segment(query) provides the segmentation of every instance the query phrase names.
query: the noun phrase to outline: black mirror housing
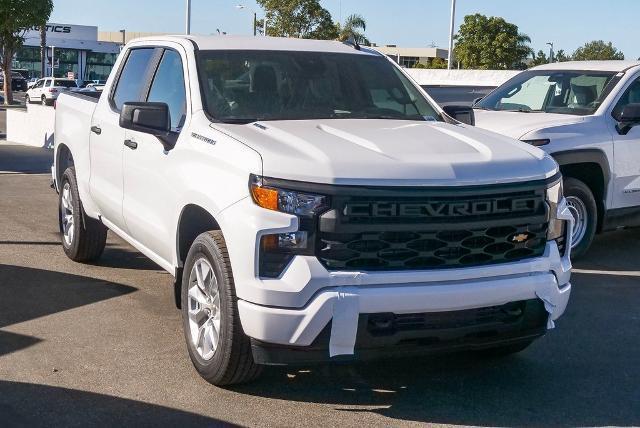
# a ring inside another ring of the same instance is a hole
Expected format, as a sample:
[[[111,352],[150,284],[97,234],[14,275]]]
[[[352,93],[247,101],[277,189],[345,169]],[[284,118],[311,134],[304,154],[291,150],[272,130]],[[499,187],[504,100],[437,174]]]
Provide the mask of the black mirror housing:
[[[120,127],[136,131],[153,135],[161,141],[166,151],[171,150],[175,145],[176,139],[171,132],[171,123],[169,107],[166,103],[154,102],[124,102],[120,115],[119,122]]]
[[[447,105],[442,107],[445,113],[452,118],[457,121],[463,123],[473,126],[475,125],[475,118],[473,109],[471,106],[453,105]]]
[[[627,134],[632,127],[636,125],[640,124],[640,103],[632,103],[626,105],[623,110],[614,115],[614,118],[618,123],[616,127],[618,131],[621,135]]]

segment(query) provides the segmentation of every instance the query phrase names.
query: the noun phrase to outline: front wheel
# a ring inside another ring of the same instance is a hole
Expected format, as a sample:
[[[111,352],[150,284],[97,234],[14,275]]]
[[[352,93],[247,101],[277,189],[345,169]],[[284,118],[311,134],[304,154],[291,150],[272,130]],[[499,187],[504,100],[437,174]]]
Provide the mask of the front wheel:
[[[28,104],[30,104],[30,99],[29,95],[26,95],[25,98],[25,105]]]
[[[214,385],[221,386],[248,382],[256,378],[261,373],[261,366],[254,363],[249,338],[244,334],[240,321],[233,277],[225,240],[220,231],[209,231],[198,236],[189,250],[185,263],[181,289],[183,327],[188,350],[192,362],[199,374],[206,380]]]
[[[572,259],[578,259],[586,253],[590,246],[596,233],[598,217],[597,205],[592,192],[588,186],[583,182],[577,179],[569,177],[564,180],[564,193],[568,208],[574,219],[574,223],[572,231]]]
[[[78,262],[89,262],[98,259],[102,254],[106,245],[107,229],[102,223],[83,214],[83,210],[78,191],[74,166],[67,168],[62,177],[59,198],[59,224],[64,252],[71,259]]]

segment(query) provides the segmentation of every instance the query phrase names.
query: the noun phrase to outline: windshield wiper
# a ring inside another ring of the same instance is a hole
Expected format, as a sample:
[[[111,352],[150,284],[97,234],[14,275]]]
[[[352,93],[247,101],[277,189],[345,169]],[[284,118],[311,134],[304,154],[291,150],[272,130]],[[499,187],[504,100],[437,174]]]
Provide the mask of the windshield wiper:
[[[260,119],[256,118],[234,117],[227,117],[223,119],[220,119],[220,122],[224,123],[233,124],[249,124],[255,122],[256,122]]]
[[[542,113],[545,111],[541,110],[536,110],[518,109],[504,109],[506,110],[501,110],[499,111],[510,112],[531,113]]]

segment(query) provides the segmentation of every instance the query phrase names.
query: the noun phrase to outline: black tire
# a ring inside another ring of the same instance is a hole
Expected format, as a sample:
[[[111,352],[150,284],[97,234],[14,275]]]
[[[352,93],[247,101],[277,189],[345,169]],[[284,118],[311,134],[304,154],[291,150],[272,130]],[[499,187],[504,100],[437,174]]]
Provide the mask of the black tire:
[[[102,223],[85,215],[79,195],[74,167],[70,166],[63,174],[61,178],[59,198],[59,223],[63,248],[66,255],[71,259],[77,262],[90,262],[99,258],[102,254],[106,245],[107,229]],[[69,240],[66,239],[65,228],[68,222],[63,220],[64,201],[63,200],[67,184],[71,197],[71,202],[72,212],[64,211],[72,217],[72,225],[70,226],[73,230]]]
[[[221,386],[245,383],[256,379],[262,371],[262,367],[254,362],[249,338],[245,335],[240,322],[232,270],[224,237],[220,231],[209,231],[198,236],[192,244],[187,256],[183,273],[181,290],[183,327],[189,355],[194,366],[200,375],[209,382],[217,386]],[[191,305],[189,299],[188,294],[191,281],[191,273],[196,262],[201,258],[205,258],[213,269],[217,281],[220,306],[220,322],[217,348],[211,357],[207,360],[201,356],[192,340],[189,322],[189,309]]]
[[[582,238],[579,243],[575,244],[571,251],[572,259],[576,260],[585,255],[592,243],[597,229],[598,217],[597,205],[591,189],[583,182],[575,178],[566,177],[563,184],[565,197],[570,203],[571,199],[576,198],[583,203],[586,210],[586,216],[585,223],[586,229]],[[572,208],[572,213],[576,212]]]
[[[30,104],[30,99],[29,95],[26,95],[25,98],[25,105],[28,104]]]
[[[499,358],[504,357],[518,353],[524,350],[530,346],[533,342],[533,340],[525,340],[525,341],[499,346],[494,347],[481,350],[474,352],[479,356],[485,358]]]
[[[47,99],[45,95],[42,95],[41,99],[41,103],[43,106],[47,106],[48,104],[48,103]]]

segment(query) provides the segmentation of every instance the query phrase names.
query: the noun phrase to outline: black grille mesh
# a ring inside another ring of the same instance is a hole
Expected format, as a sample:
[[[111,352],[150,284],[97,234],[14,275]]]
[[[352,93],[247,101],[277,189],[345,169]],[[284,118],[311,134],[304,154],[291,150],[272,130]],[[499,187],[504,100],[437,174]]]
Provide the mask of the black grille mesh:
[[[542,255],[546,244],[547,224],[543,224],[471,228],[434,231],[367,232],[359,233],[322,233],[320,239],[319,259],[329,270],[352,269],[375,270],[411,270],[473,266],[519,260]]]

